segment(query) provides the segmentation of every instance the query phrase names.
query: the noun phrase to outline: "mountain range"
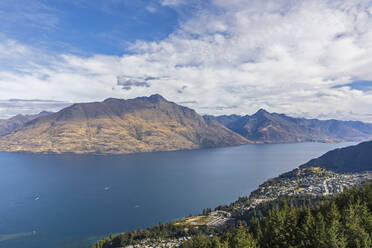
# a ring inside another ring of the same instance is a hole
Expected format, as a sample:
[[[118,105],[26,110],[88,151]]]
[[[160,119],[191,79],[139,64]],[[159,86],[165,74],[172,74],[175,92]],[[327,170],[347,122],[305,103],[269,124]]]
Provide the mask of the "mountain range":
[[[372,139],[372,124],[355,121],[321,120],[290,117],[284,114],[270,113],[263,109],[261,109],[254,114],[242,116],[236,115],[224,116],[216,116],[204,115],[205,118],[217,121],[224,125],[231,130],[252,141],[259,143],[280,143],[303,142],[330,142],[353,141],[363,141]]]
[[[213,120],[205,119],[193,110],[168,101],[158,94],[147,97],[141,97],[127,100],[110,98],[100,102],[82,103],[74,104],[56,113],[38,117],[26,123],[12,132],[0,137],[0,151],[13,152],[54,153],[84,153],[107,154],[118,154],[142,152],[163,151],[239,145],[250,143],[250,141]]]
[[[80,103],[74,104],[55,113],[43,112],[36,115],[18,115],[7,120],[0,120],[0,151],[13,152],[54,153],[81,153],[114,154],[191,149],[240,145],[252,143],[281,143],[313,141],[318,142],[360,141],[372,139],[372,124],[355,121],[321,120],[289,117],[283,114],[271,113],[261,109],[252,115],[245,115],[201,116],[191,109],[166,100],[161,96],[156,94],[148,97],[139,97],[129,100],[110,98],[100,102]]]
[[[367,142],[363,142],[357,145],[333,150],[326,153],[320,157],[312,160],[305,164],[299,167],[301,168],[314,167],[320,167],[337,172],[341,172],[345,173],[352,172],[357,172],[372,171],[372,141]]]

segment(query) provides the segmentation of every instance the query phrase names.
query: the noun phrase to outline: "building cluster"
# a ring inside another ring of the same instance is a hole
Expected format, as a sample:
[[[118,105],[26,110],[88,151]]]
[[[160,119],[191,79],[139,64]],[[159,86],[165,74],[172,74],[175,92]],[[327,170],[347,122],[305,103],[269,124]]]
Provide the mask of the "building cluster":
[[[210,220],[205,224],[208,226],[212,226],[217,227],[234,223],[235,219],[233,218],[231,218],[231,213],[225,211],[217,210],[218,211],[213,211],[209,213]]]
[[[336,173],[320,168],[305,168],[303,169],[298,169],[277,178],[269,180],[263,184],[255,191],[251,195],[247,204],[243,206],[239,206],[240,209],[247,209],[254,208],[261,203],[274,200],[281,196],[288,195],[308,194],[309,195],[330,195],[342,192],[347,188],[364,183],[364,182],[372,180],[372,172],[345,174]]]
[[[160,239],[162,240],[156,239],[151,239],[149,238],[141,240],[140,244],[126,246],[125,248],[167,248],[180,247],[182,243],[183,243],[186,241],[191,239],[191,237],[180,237],[182,238],[174,239]]]

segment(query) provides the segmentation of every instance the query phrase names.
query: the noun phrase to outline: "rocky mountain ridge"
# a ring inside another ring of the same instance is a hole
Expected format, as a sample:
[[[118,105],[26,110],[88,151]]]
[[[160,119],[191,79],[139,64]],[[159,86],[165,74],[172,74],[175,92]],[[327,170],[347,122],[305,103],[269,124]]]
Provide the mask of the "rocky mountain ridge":
[[[252,115],[238,116],[234,115],[228,116],[206,116],[204,118],[216,120],[231,130],[245,137],[250,140],[260,143],[280,143],[303,142],[330,142],[353,141],[363,141],[372,139],[372,124],[355,121],[323,120],[314,119],[296,118],[288,116],[284,114],[270,113],[263,109],[261,109]]]
[[[74,153],[117,154],[203,148],[239,145],[250,143],[250,141],[215,121],[203,118],[193,110],[168,101],[161,96],[157,94],[147,97],[139,97],[129,100],[110,98],[100,102],[80,103],[69,106],[56,113],[39,117],[28,122],[22,127],[7,135],[0,137],[0,151],[13,152],[54,153]]]

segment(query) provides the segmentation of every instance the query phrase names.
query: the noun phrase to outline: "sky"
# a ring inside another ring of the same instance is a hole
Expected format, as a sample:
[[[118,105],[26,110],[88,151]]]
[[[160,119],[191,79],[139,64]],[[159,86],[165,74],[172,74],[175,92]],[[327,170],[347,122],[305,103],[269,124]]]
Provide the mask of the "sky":
[[[0,0],[0,118],[7,118],[19,113],[28,114],[39,112],[43,110],[56,111],[75,102],[101,101],[110,97],[131,98],[159,93],[167,99],[194,109],[202,114],[251,114],[262,108],[272,112],[285,113],[292,116],[310,118],[372,121],[372,34],[372,0],[329,1],[325,0],[137,0]]]

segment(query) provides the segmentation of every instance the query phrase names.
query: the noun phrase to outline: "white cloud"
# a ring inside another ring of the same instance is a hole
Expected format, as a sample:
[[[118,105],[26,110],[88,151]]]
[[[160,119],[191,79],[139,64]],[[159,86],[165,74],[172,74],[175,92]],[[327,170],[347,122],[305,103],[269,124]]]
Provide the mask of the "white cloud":
[[[372,102],[372,93],[346,87],[332,88],[336,84],[345,84],[357,79],[372,80],[372,3],[368,1],[285,1],[250,1],[236,0],[230,1],[214,0],[209,7],[195,12],[193,16],[181,23],[179,28],[165,39],[158,42],[145,42],[139,41],[132,45],[130,54],[119,56],[96,55],[89,57],[81,57],[69,54],[52,56],[10,40],[2,39],[0,43],[0,99],[17,98],[53,99],[71,101],[82,101],[101,100],[107,97],[122,97],[126,98],[155,93],[160,93],[172,101],[185,102],[200,112],[214,114],[251,113],[262,107],[266,108],[270,111],[289,113],[298,116],[346,119],[357,119],[372,121],[370,109]],[[162,5],[176,5],[184,2],[173,0],[163,0]],[[122,85],[118,85],[118,78],[127,78],[125,91]],[[151,79],[150,83],[144,79]]]
[[[185,4],[188,2],[185,0],[161,0],[160,3],[164,6],[175,6],[183,4]]]
[[[148,5],[146,8],[147,11],[151,13],[156,13],[157,12],[157,8],[156,7],[152,5]]]

